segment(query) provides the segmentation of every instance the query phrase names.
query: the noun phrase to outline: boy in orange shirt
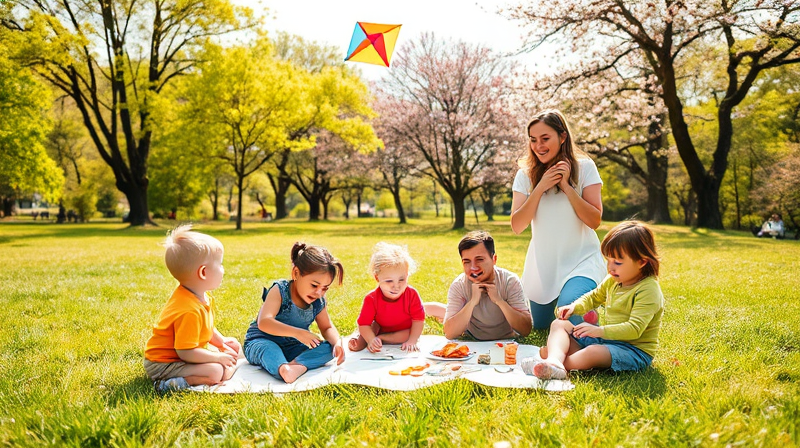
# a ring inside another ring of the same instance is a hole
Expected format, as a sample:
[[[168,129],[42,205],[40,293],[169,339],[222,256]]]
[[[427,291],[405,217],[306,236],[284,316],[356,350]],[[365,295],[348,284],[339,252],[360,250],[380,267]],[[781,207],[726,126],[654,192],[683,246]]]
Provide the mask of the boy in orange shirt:
[[[241,346],[235,338],[222,336],[214,327],[212,304],[213,298],[206,292],[216,289],[221,283],[224,272],[222,264],[224,251],[221,242],[215,238],[191,230],[191,225],[182,225],[173,230],[168,236],[165,243],[166,249],[165,259],[166,265],[172,275],[180,284],[171,296],[162,312],[145,349],[144,366],[147,374],[154,382],[156,389],[162,392],[185,389],[197,385],[214,385],[231,378],[236,368],[237,359],[241,357]],[[208,343],[218,348],[219,352],[211,351],[205,348]]]

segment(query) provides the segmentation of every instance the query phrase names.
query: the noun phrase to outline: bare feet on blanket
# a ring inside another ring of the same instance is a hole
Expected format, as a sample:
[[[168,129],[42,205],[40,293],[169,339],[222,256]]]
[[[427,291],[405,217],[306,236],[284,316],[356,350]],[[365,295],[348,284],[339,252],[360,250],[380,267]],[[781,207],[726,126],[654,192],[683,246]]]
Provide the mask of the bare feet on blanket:
[[[348,342],[348,347],[351,352],[357,352],[362,350],[368,346],[364,338],[360,335],[353,335]]]
[[[303,374],[307,371],[307,368],[303,365],[291,363],[280,365],[279,370],[279,374],[288,385],[294,382]]]

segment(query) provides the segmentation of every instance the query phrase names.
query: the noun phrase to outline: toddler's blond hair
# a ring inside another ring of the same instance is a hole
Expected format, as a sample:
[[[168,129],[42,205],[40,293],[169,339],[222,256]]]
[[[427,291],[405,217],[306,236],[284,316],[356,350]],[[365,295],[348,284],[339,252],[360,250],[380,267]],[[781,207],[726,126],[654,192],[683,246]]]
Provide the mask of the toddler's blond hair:
[[[383,242],[379,242],[374,247],[372,256],[370,260],[368,271],[371,275],[376,276],[385,268],[403,265],[407,267],[409,276],[415,272],[417,267],[415,262],[408,252],[406,247]]]
[[[192,224],[186,224],[178,227],[169,232],[164,243],[166,248],[165,259],[166,266],[174,278],[181,281],[191,275],[198,267],[212,258],[223,254],[224,250],[221,242],[214,237],[191,230]]]

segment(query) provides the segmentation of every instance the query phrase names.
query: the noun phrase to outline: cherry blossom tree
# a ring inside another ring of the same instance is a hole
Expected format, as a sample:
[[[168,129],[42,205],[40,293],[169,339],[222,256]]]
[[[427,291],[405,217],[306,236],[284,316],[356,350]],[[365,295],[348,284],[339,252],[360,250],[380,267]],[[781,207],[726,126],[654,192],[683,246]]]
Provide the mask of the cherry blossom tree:
[[[513,67],[487,48],[464,43],[439,40],[432,34],[425,34],[405,45],[395,54],[394,67],[378,85],[378,95],[391,112],[382,116],[383,125],[417,152],[427,162],[420,173],[435,179],[451,199],[454,207],[454,230],[465,226],[465,199],[480,186],[473,181],[474,175],[482,170],[504,140],[508,140],[508,134],[518,130],[508,125],[508,111],[503,109],[503,99],[511,95],[510,81],[514,76]]]
[[[700,227],[723,228],[719,204],[719,191],[727,168],[733,133],[733,111],[748,94],[759,75],[766,70],[800,62],[800,34],[797,29],[800,18],[800,2],[784,0],[734,1],[709,2],[704,0],[658,0],[646,1],[598,0],[589,2],[554,0],[521,3],[508,11],[510,15],[527,23],[530,30],[530,49],[535,48],[547,41],[563,39],[567,44],[562,52],[570,51],[582,57],[581,67],[585,72],[625,71],[624,58],[630,54],[638,54],[647,61],[660,87],[660,95],[667,109],[672,135],[698,201],[698,223]],[[689,129],[684,107],[690,99],[696,100],[696,93],[682,90],[680,82],[686,54],[700,46],[718,45],[726,49],[720,60],[703,60],[705,67],[721,64],[725,76],[719,78],[718,91],[722,92],[716,107],[719,130],[710,163],[699,153]]]
[[[670,150],[668,139],[667,110],[658,94],[659,90],[648,68],[628,55],[629,71],[625,74],[615,71],[605,71],[589,75],[583,72],[565,72],[547,80],[560,103],[568,104],[568,115],[573,118],[576,143],[589,153],[611,161],[625,168],[647,191],[645,220],[661,223],[671,223],[667,186],[669,154]]]

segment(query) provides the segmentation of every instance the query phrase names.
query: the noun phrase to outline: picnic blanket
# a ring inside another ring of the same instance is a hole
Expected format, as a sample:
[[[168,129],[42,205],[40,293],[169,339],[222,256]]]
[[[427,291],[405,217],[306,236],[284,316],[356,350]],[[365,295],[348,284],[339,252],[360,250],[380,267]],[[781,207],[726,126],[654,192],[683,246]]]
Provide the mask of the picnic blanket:
[[[494,387],[541,389],[549,391],[570,391],[575,387],[569,380],[554,380],[544,381],[523,373],[519,364],[525,357],[538,357],[538,347],[530,345],[519,345],[516,364],[507,372],[506,366],[477,364],[478,354],[488,353],[494,342],[452,341],[468,346],[473,355],[467,360],[456,362],[461,367],[454,371],[446,367],[455,361],[438,360],[430,353],[450,342],[443,336],[423,335],[418,342],[419,352],[409,354],[400,350],[399,346],[385,346],[379,354],[373,354],[366,350],[354,353],[347,350],[347,338],[343,338],[346,354],[344,363],[337,366],[334,360],[321,368],[308,371],[292,384],[287,384],[273,377],[260,367],[251,365],[245,360],[240,360],[238,368],[233,377],[223,384],[209,388],[197,387],[193,389],[217,393],[267,392],[278,393],[305,391],[333,384],[356,384],[400,391],[406,391],[430,386],[459,378]],[[419,376],[389,374],[411,367],[418,367],[430,364]],[[395,358],[380,360],[375,358]]]

